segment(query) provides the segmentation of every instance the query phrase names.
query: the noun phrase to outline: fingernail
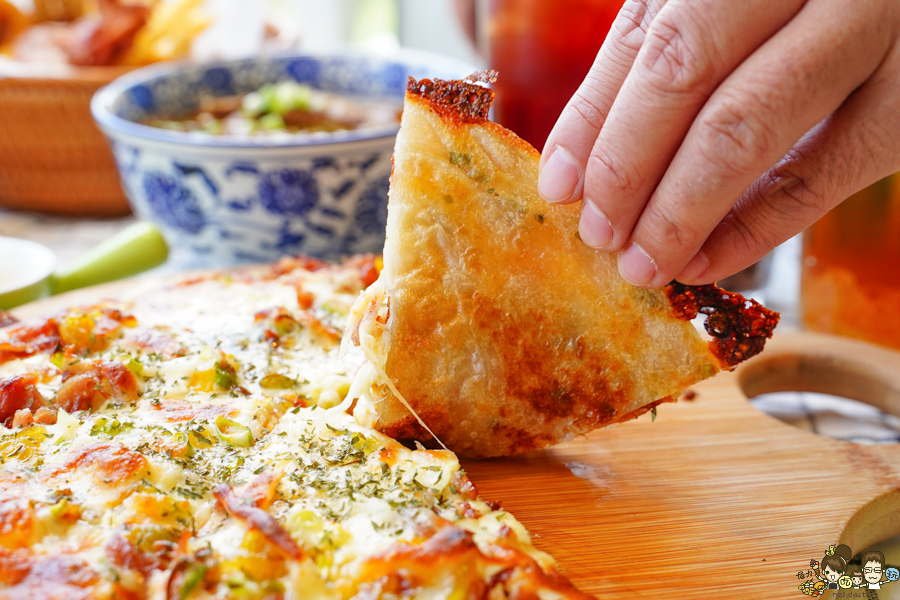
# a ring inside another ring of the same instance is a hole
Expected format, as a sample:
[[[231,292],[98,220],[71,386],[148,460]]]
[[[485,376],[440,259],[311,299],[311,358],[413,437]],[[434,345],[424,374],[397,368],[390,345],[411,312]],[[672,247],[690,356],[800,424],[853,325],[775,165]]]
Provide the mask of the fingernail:
[[[656,276],[657,270],[655,263],[643,249],[637,243],[633,243],[618,256],[618,266],[620,274],[629,282],[637,286],[646,286],[650,284]]]
[[[549,158],[540,171],[538,186],[540,195],[548,202],[562,202],[571,198],[578,184],[580,178],[578,166],[570,153],[557,145],[552,151]]]
[[[682,282],[689,283],[698,279],[709,269],[710,262],[707,256],[701,251],[696,254],[682,270],[675,280]]]
[[[609,221],[601,211],[588,200],[582,201],[582,211],[579,226],[579,235],[584,243],[593,248],[598,249],[602,249],[607,247],[612,243],[614,236],[614,231]]]

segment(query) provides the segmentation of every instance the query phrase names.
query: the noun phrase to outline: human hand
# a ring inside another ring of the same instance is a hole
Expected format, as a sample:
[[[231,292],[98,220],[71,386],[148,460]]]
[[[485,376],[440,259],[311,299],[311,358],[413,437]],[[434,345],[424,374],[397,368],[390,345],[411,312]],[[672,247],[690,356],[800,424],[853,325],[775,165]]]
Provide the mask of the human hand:
[[[617,252],[621,275],[636,285],[660,287],[674,279],[687,284],[711,283],[754,263],[774,247],[805,228],[852,193],[900,169],[900,1],[885,0],[627,0],[586,79],[566,107],[548,139],[541,160],[539,190],[547,201],[567,203],[583,199],[579,234],[590,247]]]

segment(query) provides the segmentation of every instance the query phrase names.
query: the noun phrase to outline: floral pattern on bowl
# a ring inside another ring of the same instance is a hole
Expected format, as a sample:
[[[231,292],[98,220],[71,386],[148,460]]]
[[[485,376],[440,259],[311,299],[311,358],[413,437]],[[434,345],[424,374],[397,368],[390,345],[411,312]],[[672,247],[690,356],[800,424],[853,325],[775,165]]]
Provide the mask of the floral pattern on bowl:
[[[170,131],[142,125],[139,121],[162,115],[184,114],[196,109],[202,95],[224,96],[256,90],[261,85],[290,78],[332,92],[354,96],[402,101],[408,77],[462,78],[475,68],[448,58],[415,51],[405,51],[395,56],[382,58],[357,55],[276,57],[202,65],[159,65],[136,71],[100,90],[91,104],[94,117],[109,139],[127,195],[137,216],[157,222],[172,247],[189,251],[209,265],[276,260],[282,254],[304,254],[329,259],[360,252],[380,252],[383,247],[392,152],[397,127],[269,138],[236,138]]]

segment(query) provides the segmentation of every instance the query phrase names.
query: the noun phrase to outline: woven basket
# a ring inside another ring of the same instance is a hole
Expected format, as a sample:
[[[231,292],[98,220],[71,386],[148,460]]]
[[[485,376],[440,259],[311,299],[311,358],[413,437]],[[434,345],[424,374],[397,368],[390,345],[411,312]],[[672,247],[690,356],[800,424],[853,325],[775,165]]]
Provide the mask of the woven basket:
[[[20,63],[13,66],[5,60],[0,66],[0,206],[14,209],[80,216],[116,216],[129,214],[130,208],[121,186],[117,169],[106,140],[94,123],[88,105],[94,92],[123,73],[125,69],[115,67],[103,68],[68,69],[50,73],[27,73],[29,67]]]

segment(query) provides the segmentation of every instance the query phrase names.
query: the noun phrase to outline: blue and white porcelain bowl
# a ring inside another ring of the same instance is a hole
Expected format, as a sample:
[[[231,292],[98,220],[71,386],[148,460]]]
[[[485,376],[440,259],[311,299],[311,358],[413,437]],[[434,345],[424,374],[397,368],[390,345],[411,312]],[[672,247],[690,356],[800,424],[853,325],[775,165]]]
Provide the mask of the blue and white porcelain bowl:
[[[172,249],[192,252],[198,265],[269,261],[285,254],[304,254],[329,259],[360,252],[380,252],[384,242],[388,185],[394,142],[398,127],[266,138],[216,136],[167,130],[140,124],[149,119],[189,113],[197,109],[201,96],[227,96],[256,90],[262,85],[290,79],[332,93],[361,98],[402,100],[409,76],[459,80],[475,70],[471,65],[440,55],[406,50],[386,57],[348,54],[324,56],[297,55],[203,64],[162,64],[134,71],[98,91],[91,104],[93,117],[109,139],[127,196],[137,216],[158,223]]]

